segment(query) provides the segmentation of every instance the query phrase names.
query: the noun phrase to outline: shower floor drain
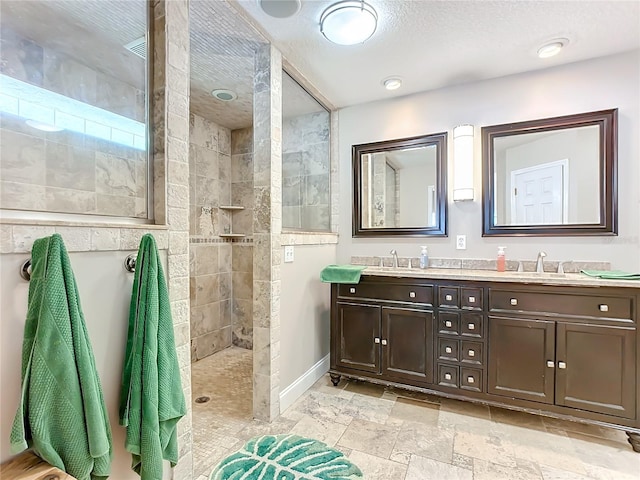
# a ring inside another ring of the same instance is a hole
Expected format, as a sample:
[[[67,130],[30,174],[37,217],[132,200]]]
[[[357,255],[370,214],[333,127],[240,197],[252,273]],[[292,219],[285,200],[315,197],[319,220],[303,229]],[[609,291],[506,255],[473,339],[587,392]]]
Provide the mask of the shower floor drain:
[[[200,396],[195,399],[195,402],[199,404],[206,403],[210,400],[210,397],[206,396]]]

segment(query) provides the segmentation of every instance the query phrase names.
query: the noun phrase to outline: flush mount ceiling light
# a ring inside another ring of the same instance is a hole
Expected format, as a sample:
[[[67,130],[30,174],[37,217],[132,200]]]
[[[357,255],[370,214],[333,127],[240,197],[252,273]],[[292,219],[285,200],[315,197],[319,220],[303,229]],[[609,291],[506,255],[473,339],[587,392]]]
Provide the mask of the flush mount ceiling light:
[[[372,36],[376,29],[377,25],[377,14],[374,8],[370,5],[363,1],[351,0],[337,2],[325,9],[321,16],[320,23],[320,29],[323,35],[331,42],[341,45],[351,45],[362,43]]]
[[[237,94],[234,92],[230,90],[226,89],[216,89],[211,92],[212,96],[217,99],[222,101],[229,102],[234,100],[237,98]]]
[[[301,9],[301,0],[257,0],[258,6],[268,15],[275,18],[287,18],[296,14]]]
[[[25,122],[26,124],[35,129],[47,132],[59,132],[65,129],[64,128],[54,125],[34,120],[28,118]]]
[[[388,77],[381,82],[384,87],[388,90],[395,90],[399,88],[402,84],[402,79],[398,77]]]
[[[565,38],[558,38],[546,43],[538,49],[537,54],[539,58],[548,58],[557,55],[561,50],[565,46],[569,43],[569,40]]]

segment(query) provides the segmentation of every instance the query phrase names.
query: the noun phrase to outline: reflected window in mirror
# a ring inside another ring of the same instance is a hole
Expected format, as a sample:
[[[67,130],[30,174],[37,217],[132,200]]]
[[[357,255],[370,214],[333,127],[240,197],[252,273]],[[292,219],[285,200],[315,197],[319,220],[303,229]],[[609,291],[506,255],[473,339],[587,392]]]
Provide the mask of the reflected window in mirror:
[[[405,236],[424,235],[446,236],[446,133],[357,145],[352,146],[353,161],[354,189],[353,236],[374,236],[401,235]]]
[[[615,234],[617,230],[616,190],[617,110],[602,111],[482,128],[483,152],[483,193],[484,235],[599,235]]]

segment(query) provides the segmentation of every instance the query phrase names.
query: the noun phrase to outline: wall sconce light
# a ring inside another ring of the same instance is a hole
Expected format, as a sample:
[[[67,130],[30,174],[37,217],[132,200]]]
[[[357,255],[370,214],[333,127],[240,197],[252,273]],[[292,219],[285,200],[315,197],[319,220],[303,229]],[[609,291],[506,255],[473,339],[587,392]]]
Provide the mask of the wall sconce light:
[[[454,178],[453,201],[474,201],[474,127],[471,125],[461,125],[453,128],[454,150]]]

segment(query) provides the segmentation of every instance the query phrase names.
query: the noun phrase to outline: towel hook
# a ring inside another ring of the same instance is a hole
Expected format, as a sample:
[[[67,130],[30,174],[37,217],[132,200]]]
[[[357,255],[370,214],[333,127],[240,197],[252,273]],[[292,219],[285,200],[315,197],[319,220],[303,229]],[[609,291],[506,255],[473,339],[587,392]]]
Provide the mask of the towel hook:
[[[20,275],[24,280],[29,281],[30,281],[31,273],[31,267],[32,263],[30,258],[29,257],[21,266],[20,271]]]
[[[125,258],[124,265],[125,269],[129,272],[133,273],[135,272],[136,262],[136,254],[130,254]]]

